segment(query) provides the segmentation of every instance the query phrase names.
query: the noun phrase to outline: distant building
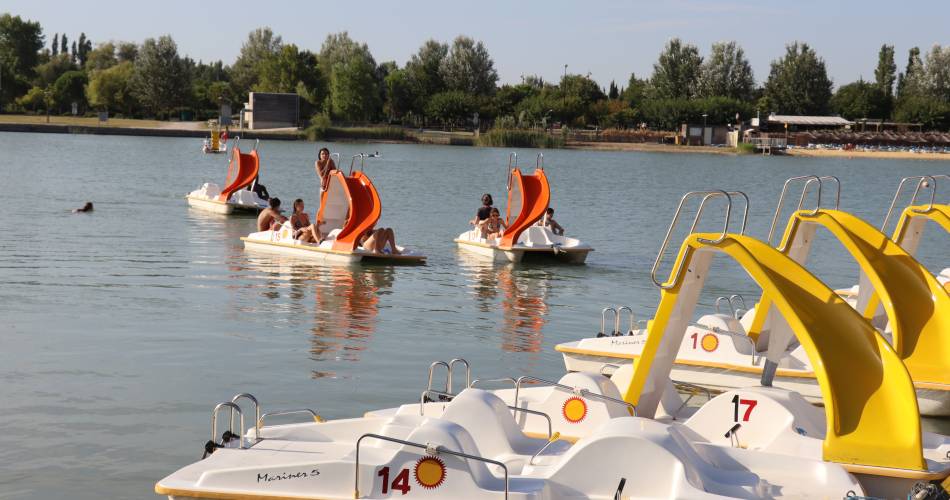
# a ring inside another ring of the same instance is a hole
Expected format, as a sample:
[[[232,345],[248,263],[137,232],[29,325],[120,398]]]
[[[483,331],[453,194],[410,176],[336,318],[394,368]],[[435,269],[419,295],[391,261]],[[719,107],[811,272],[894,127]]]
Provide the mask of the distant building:
[[[252,130],[295,127],[299,126],[299,96],[294,93],[269,93],[251,92],[243,110],[242,120],[247,128]]]
[[[786,131],[790,132],[814,130],[823,130],[850,129],[855,123],[837,116],[817,116],[795,115],[778,115],[774,113],[763,119],[757,118],[752,118],[751,123],[752,127],[764,132],[782,132]]]

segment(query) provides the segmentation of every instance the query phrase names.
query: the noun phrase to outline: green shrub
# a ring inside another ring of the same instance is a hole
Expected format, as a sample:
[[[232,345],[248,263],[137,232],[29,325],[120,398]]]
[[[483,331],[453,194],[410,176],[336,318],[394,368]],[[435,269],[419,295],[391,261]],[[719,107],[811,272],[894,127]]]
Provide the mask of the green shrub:
[[[402,141],[411,139],[404,128],[392,126],[380,126],[376,127],[327,127],[326,134],[326,138],[357,140],[387,140]]]
[[[310,126],[305,130],[308,140],[313,141],[327,138],[327,133],[332,125],[330,117],[325,113],[318,113],[313,116],[310,121]]]
[[[499,147],[549,148],[559,148],[564,146],[564,140],[560,137],[555,137],[541,131],[494,128],[478,136],[478,145],[482,146]]]
[[[739,142],[736,149],[738,154],[752,154],[756,153],[756,148],[754,144],[748,143],[743,143]]]

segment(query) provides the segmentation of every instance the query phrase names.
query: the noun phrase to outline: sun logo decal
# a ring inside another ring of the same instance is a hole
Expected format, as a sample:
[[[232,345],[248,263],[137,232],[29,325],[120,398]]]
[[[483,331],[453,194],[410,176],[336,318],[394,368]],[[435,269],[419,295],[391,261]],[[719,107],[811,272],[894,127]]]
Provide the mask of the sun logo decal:
[[[566,421],[570,423],[578,423],[585,418],[588,410],[586,402],[582,399],[578,397],[571,397],[565,401],[562,407],[562,414]]]
[[[703,349],[707,352],[713,352],[717,349],[719,344],[719,340],[717,336],[713,334],[707,334],[702,337],[701,341],[701,345]]]
[[[428,456],[418,460],[415,465],[414,470],[414,475],[417,483],[421,486],[427,489],[434,489],[439,487],[444,481],[446,477],[446,468],[444,463],[441,459],[432,456]]]

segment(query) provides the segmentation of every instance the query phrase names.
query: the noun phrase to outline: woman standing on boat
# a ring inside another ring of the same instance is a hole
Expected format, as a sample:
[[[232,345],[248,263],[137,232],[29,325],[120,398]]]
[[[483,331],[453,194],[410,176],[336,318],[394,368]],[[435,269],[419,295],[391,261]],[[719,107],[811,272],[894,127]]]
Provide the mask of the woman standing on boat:
[[[327,190],[329,179],[329,174],[337,168],[330,155],[329,149],[324,147],[319,150],[318,159],[315,163],[315,170],[321,182],[321,192]]]

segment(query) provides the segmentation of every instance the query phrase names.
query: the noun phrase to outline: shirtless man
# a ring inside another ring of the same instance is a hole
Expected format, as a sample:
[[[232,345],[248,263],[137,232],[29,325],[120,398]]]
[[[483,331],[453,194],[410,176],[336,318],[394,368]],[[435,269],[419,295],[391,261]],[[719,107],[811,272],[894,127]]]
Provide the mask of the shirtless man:
[[[282,224],[288,219],[280,213],[281,211],[280,207],[281,203],[280,199],[275,197],[269,200],[269,207],[263,210],[259,215],[257,222],[258,231],[264,231],[272,229],[275,224],[278,225]]]

